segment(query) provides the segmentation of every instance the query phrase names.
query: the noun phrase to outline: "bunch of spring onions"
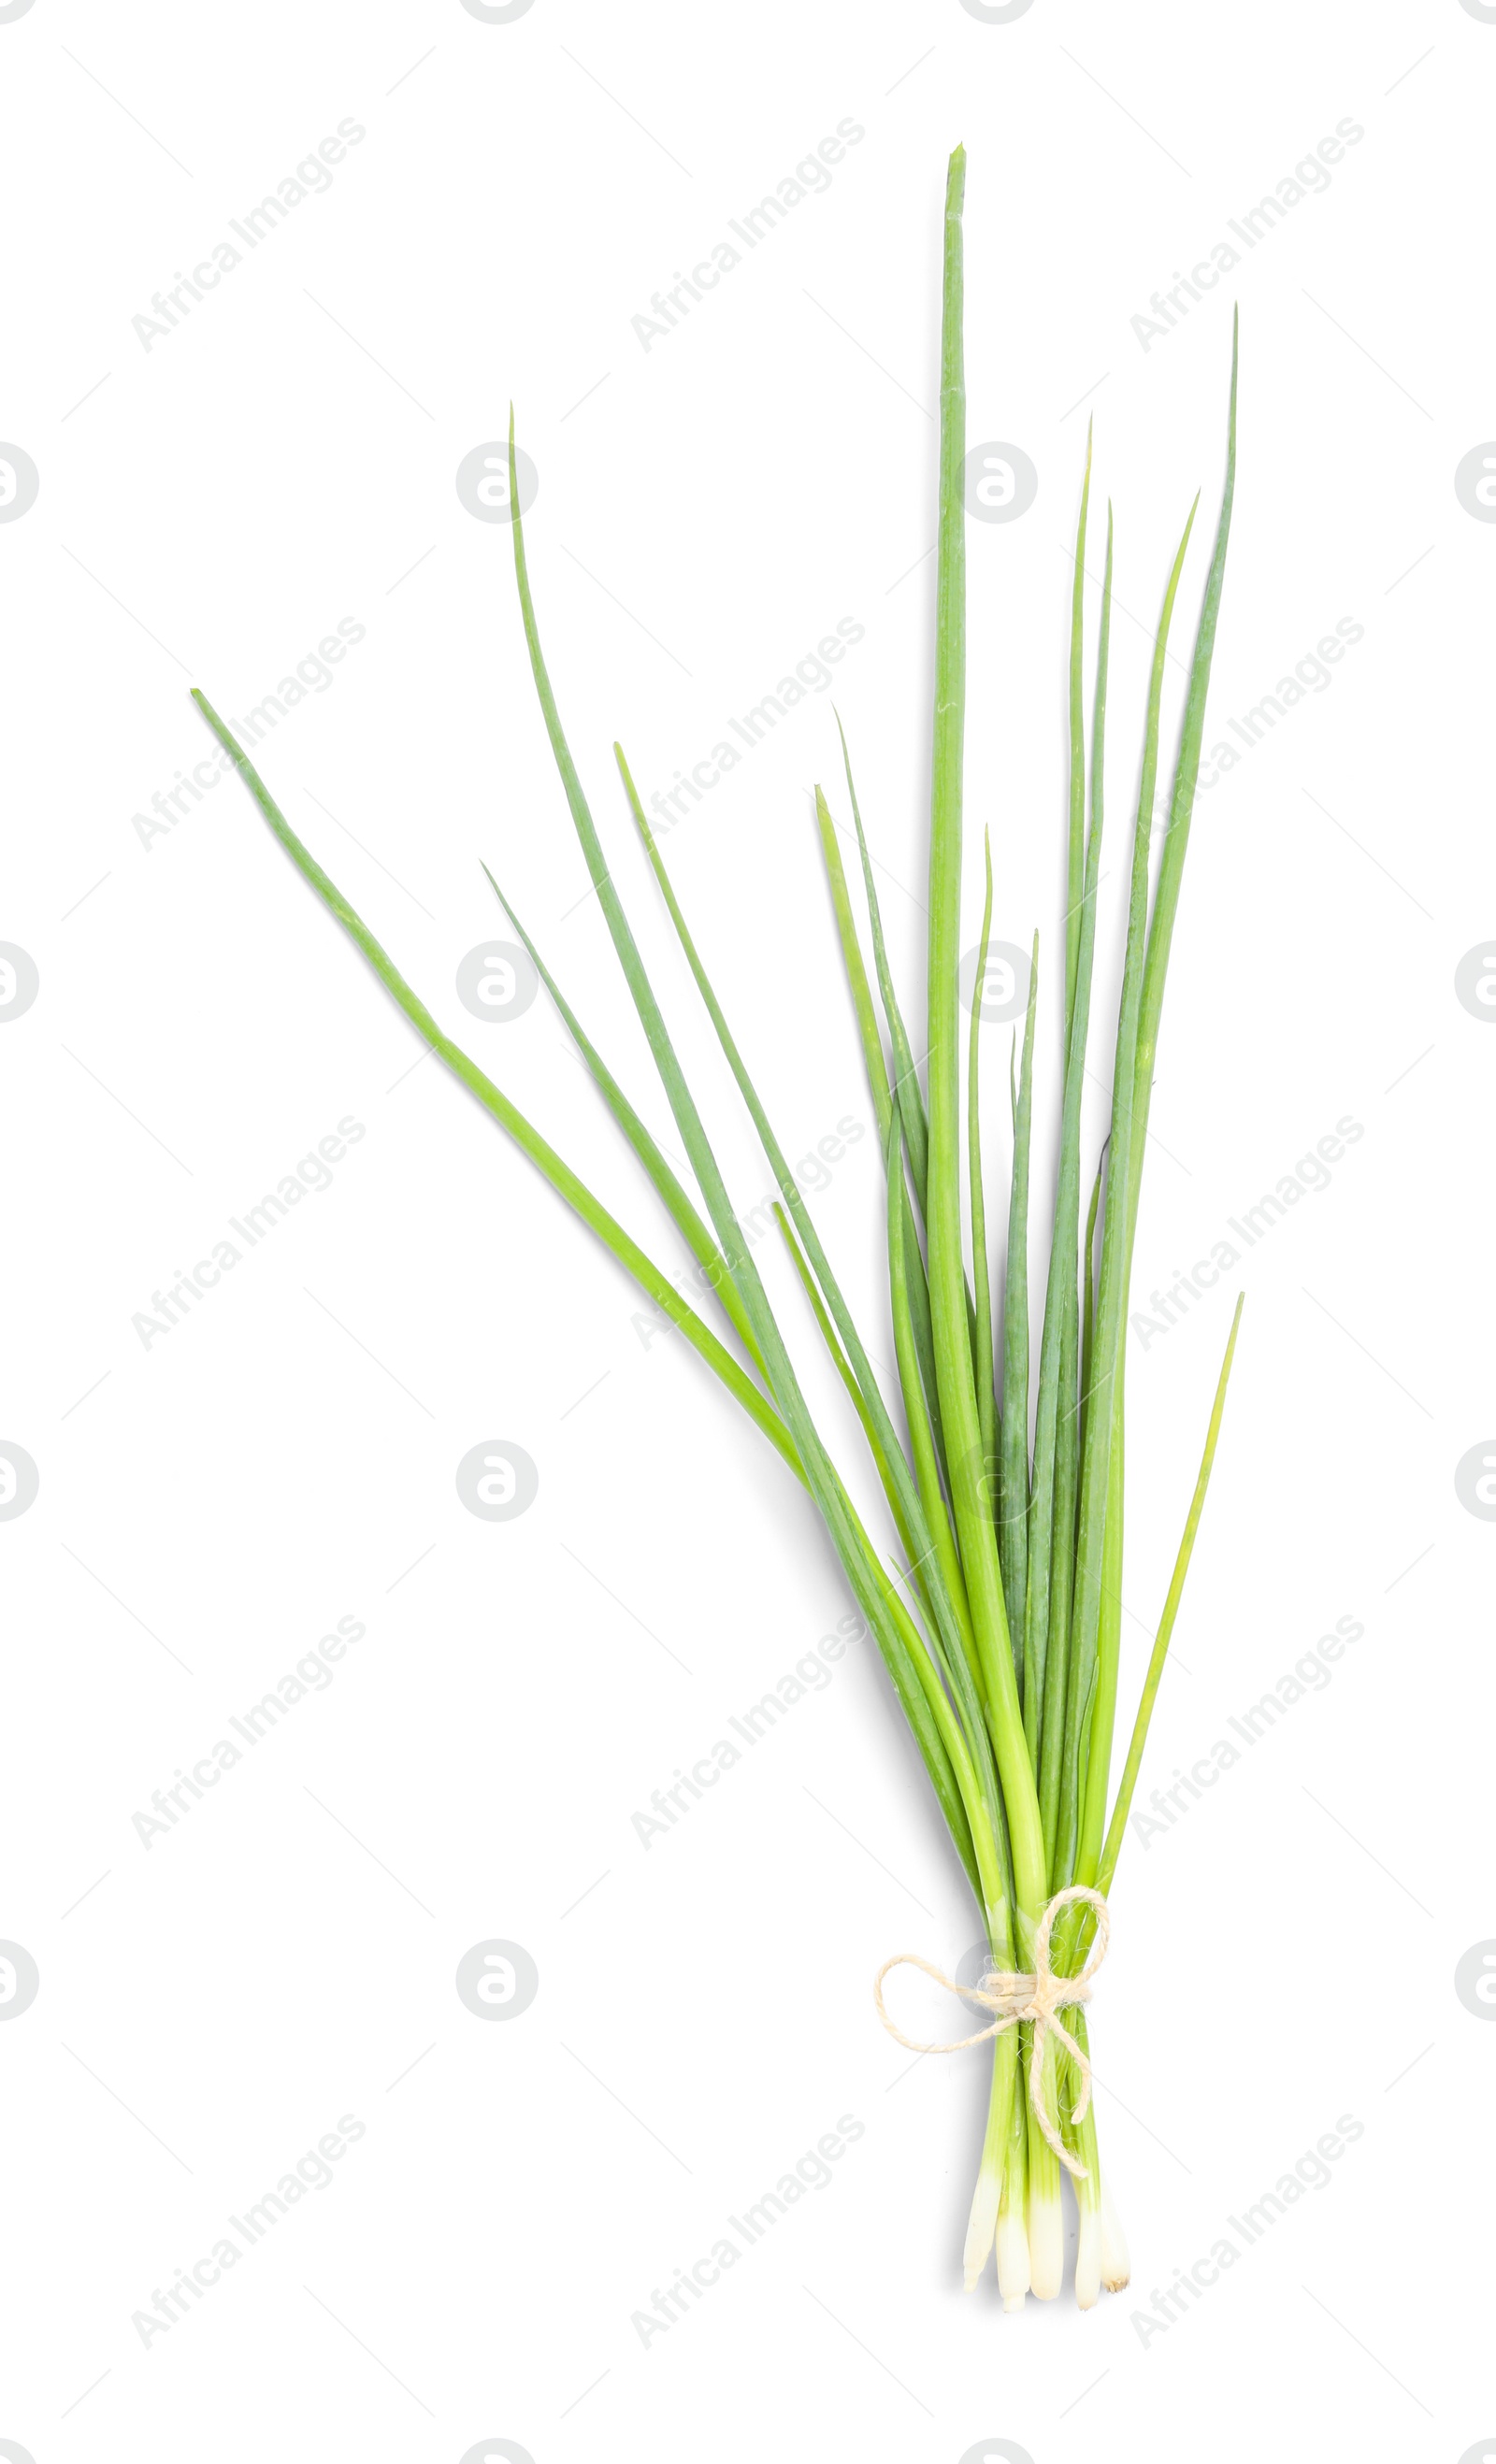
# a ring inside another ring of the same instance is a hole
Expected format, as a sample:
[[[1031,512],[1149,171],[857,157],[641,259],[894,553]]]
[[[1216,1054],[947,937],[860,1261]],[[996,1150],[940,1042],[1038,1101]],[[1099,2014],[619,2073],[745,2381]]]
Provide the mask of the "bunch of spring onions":
[[[533,1126],[442,1029],[298,838],[230,732],[200,693],[197,701],[285,848],[429,1044],[650,1296],[758,1425],[817,1505],[903,1708],[979,1907],[996,1971],[1031,1969],[1036,1924],[1050,1896],[1073,1881],[1109,1890],[1213,1461],[1236,1332],[1233,1323],[1196,1487],[1119,1785],[1107,1814],[1119,1661],[1123,1514],[1123,1375],[1127,1304],[1160,1011],[1191,821],[1231,511],[1235,452],[1235,363],[1223,501],[1202,600],[1156,880],[1149,879],[1166,649],[1194,510],[1167,579],[1153,659],[1134,825],[1110,1128],[1081,1231],[1081,1126],[1103,833],[1103,775],[1112,553],[1109,520],[1087,780],[1082,625],[1089,463],[1078,518],[1069,671],[1068,878],[1064,938],[1065,1048],[1058,1176],[1035,1380],[1031,1365],[1028,1204],[1038,941],[1016,1084],[1001,1344],[997,1346],[979,1116],[979,1029],[992,911],[991,847],[961,1119],[959,1002],[965,637],[962,149],[950,160],[945,219],[927,1049],[923,1083],[893,985],[848,762],[847,772],[883,1017],[879,1025],[831,813],[817,789],[818,827],[885,1156],[888,1286],[900,1392],[887,1398],[654,845],[622,750],[614,747],[624,791],[682,949],[784,1199],[779,1224],[823,1341],[855,1408],[899,1546],[896,1563],[869,1532],[822,1441],[625,913],[563,730],[538,635],[510,444],[515,567],[534,681],[576,834],[688,1156],[696,1191],[683,1185],[493,882],[606,1105],[696,1261],[722,1321],[715,1331]],[[1060,2291],[1064,2245],[1059,2166],[1028,2090],[1029,2027],[995,2038],[990,2106],[964,2258],[969,2288],[994,2247],[1005,2307]],[[1128,2280],[1128,2259],[1070,2057],[1045,2034],[1043,2097],[1080,2171],[1076,2297],[1084,2307]],[[1054,1929],[1054,1969],[1073,1977],[1087,1954],[1095,1916],[1071,1903]],[[1085,2050],[1085,2012],[1065,2018]]]

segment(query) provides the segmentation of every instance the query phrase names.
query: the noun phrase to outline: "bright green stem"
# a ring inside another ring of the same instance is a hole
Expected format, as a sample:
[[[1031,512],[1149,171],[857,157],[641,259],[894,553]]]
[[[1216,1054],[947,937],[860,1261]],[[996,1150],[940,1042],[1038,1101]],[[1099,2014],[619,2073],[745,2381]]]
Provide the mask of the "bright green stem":
[[[1225,479],[1218,526],[1198,626],[1171,803],[1150,930],[1136,1036],[1135,1096],[1133,1110],[1129,1211],[1131,1251],[1164,989],[1197,788],[1208,690],[1216,638],[1234,497],[1237,436],[1238,339],[1234,319]]]
[[[1062,1319],[1059,1356],[1059,1398],[1055,1431],[1052,1531],[1041,1729],[1039,1734],[1041,1804],[1049,1888],[1057,1888],[1057,1854],[1065,1761],[1067,1691],[1071,1638],[1078,1425],[1077,1399],[1077,1305],[1073,1289],[1061,1295]]]
[[[1088,1212],[1083,1256],[1083,1304],[1081,1351],[1080,1420],[1081,1445],[1084,1450],[1088,1402],[1091,1379],[1096,1273],[1096,1226],[1106,1165],[1107,1149],[1105,1142],[1098,1162]]]
[[[1139,882],[1145,880],[1157,751],[1158,707],[1167,633],[1194,509],[1171,576],[1155,648],[1134,845],[1133,876],[1113,1098],[1111,1170],[1121,1184],[1115,1196],[1109,1185],[1097,1319],[1091,1418],[1083,1469],[1068,1719],[1087,1719],[1084,1829],[1077,1842],[1077,1871],[1097,1865],[1101,1851],[1121,1621],[1103,1619],[1102,1588],[1110,1568],[1120,1585],[1120,1531],[1110,1548],[1103,1530],[1118,1483],[1110,1456],[1121,1436],[1121,1359],[1159,1021],[1191,823],[1234,495],[1236,446],[1237,350],[1234,333],[1225,483],[1192,660],[1171,807],[1140,979],[1137,984]]]
[[[1013,1883],[1010,1840],[980,1710],[961,1670],[953,1670],[939,1644],[921,1637],[843,1491],[847,1511],[866,1552],[872,1578],[894,1638],[908,1655],[967,1818],[976,1871],[972,1879],[995,1955],[1007,1967],[1013,1958]],[[918,1736],[922,1728],[911,1718]]]
[[[1067,1161],[1073,1144],[1078,1171],[1079,1090],[1075,1094],[1073,1141],[1067,1136],[1068,1061],[1084,918],[1094,907],[1084,896],[1086,758],[1084,714],[1084,581],[1092,437],[1089,427],[1086,465],[1077,525],[1071,608],[1069,676],[1069,825],[1067,877],[1065,1024],[1062,1051],[1066,1055],[1059,1173],[1042,1334],[1027,1538],[1023,1648],[1025,1722],[1033,1769],[1041,1770],[1043,1726],[1048,1692],[1051,1556],[1054,1535],[1054,1489],[1064,1320],[1063,1289]]]
[[[1072,2058],[1062,2050],[1058,2062],[1061,2093],[1062,2134],[1068,2151],[1086,2167],[1085,2178],[1073,2180],[1077,2205],[1083,2208],[1098,2206],[1101,2193],[1099,2152],[1094,2098],[1089,2102],[1085,2116],[1078,2123],[1072,2116],[1080,2083]],[[1089,2031],[1084,2006],[1075,2006],[1065,2013],[1066,2023],[1089,2061]]]
[[[1094,695],[1086,888],[1075,997],[1067,1067],[1063,1163],[1067,1175],[1065,1325],[1073,1363],[1070,1378],[1078,1372],[1079,1324],[1076,1279],[1079,1197],[1079,1109],[1089,1023],[1095,927],[1096,891],[1104,826],[1106,730],[1113,551],[1112,518],[1110,505]],[[1055,1523],[1056,1577],[1067,1594],[1069,1630],[1064,1715],[1065,1730],[1058,1818],[1049,1865],[1051,1886],[1062,1874],[1067,1880],[1079,1829],[1086,1749],[1091,1713],[1094,1636],[1084,1624],[1083,1559],[1076,1546],[1074,1506],[1079,1436],[1075,1387],[1066,1378],[1063,1406],[1070,1415],[1061,1457],[1065,1519],[1061,1522],[1062,1491],[1057,1482]]]
[[[859,847],[877,976],[894,1062],[894,1089],[904,1119],[912,1175],[921,1213],[925,1214],[928,1173],[928,1123],[916,1064],[897,997],[888,956],[875,883],[851,770],[845,733],[837,716],[851,812]]]
[[[254,767],[203,694],[193,691],[201,713],[234,761],[275,835],[426,1041],[683,1332],[773,1442],[820,1505],[847,1578],[888,1666],[954,1838],[979,1897],[988,1898],[958,1784],[922,1684],[928,1657],[872,1551],[815,1435],[780,1346],[778,1392],[787,1392],[806,1442],[803,1448],[717,1340],[680,1299],[662,1273],[497,1088],[441,1029],[369,931],[290,826]],[[984,1801],[988,1839],[998,1842],[1001,1821],[994,1783],[981,1760],[986,1746],[977,1716],[979,1754],[966,1757],[974,1800]],[[987,1859],[991,1888],[1001,1889],[1005,1868],[996,1844]],[[778,1345],[778,1331],[764,1305],[762,1327]],[[724,1201],[723,1222],[735,1236],[737,1228]]]
[[[1003,1599],[995,1529],[983,1492],[980,1431],[967,1323],[960,1176],[958,989],[965,659],[964,407],[961,213],[965,166],[963,148],[951,159],[946,204],[941,365],[940,499],[937,537],[935,683],[932,788],[928,1043],[930,1161],[927,1228],[936,1373],[957,1531],[991,1729],[1011,1833],[1023,1955],[1043,1901],[1045,1867],[1037,1795],[1025,1747]]]
[[[928,1529],[933,1536],[935,1565],[957,1615],[974,1683],[979,1695],[983,1690],[961,1563],[941,1488],[933,1435],[918,1380],[908,1307],[908,1274],[899,1200],[904,1187],[900,1119],[891,1118],[887,1157],[888,1214],[887,1234],[890,1272],[891,1310],[898,1370],[918,1487]],[[916,1565],[915,1572],[923,1575],[927,1570]]]
[[[1074,1535],[1072,1465],[1078,1435],[1075,1420],[1078,1336],[1077,1281],[1079,1239],[1080,1132],[1094,953],[1097,895],[1104,821],[1103,759],[1110,639],[1112,537],[1110,514],[1097,666],[1091,777],[1091,822],[1087,843],[1065,1069],[1055,1210],[1042,1339],[1025,1612],[1025,1674],[1042,1691],[1041,1773],[1057,1750],[1071,1654],[1069,1635]],[[1065,1830],[1063,1812],[1049,1826],[1050,1844]],[[1084,749],[1072,746],[1072,759],[1084,765]],[[1063,1760],[1059,1802],[1064,1800]]]
[[[598,900],[712,1221],[769,1371],[770,1385],[853,1594],[891,1667],[902,1647],[881,1583],[887,1585],[820,1438],[746,1241],[609,871],[561,724],[539,636],[519,514],[513,419],[510,449],[515,571],[532,671],[553,756]],[[704,1000],[825,1293],[890,1456],[912,1529],[923,1547],[922,1513],[869,1362],[802,1199],[670,893],[620,748],[614,746],[625,786]],[[943,1668],[951,1676],[950,1652],[961,1653],[959,1633],[935,1582],[929,1591],[947,1654]],[[939,1766],[921,1729],[915,1731],[938,1794],[943,1784]],[[981,1717],[965,1685],[962,1709],[979,1738]]]
[[[857,935],[834,825],[824,793],[818,785],[815,792],[817,821],[847,979],[857,1020],[868,1079],[882,1148],[887,1151],[888,1130],[893,1101],[870,991]],[[901,1204],[911,1314],[922,1387],[939,1457],[945,1459],[939,1416],[927,1280],[907,1189],[901,1190]]]
[[[1201,1462],[1175,1567],[1155,1638],[1110,1825],[1098,1867],[1095,1885],[1105,1894],[1109,1892],[1120,1851],[1154,1708],[1207,1492],[1219,1437],[1244,1298],[1238,1299],[1215,1396]]]
[[[1123,1379],[1119,1362],[1113,1407],[1113,1426],[1102,1550],[1102,1575],[1098,1607],[1098,1647],[1083,1769],[1078,1775],[1077,1799],[1081,1812],[1073,1872],[1075,1881],[1093,1886],[1104,1827],[1120,1661],[1124,1524],[1125,1455]],[[1068,1873],[1055,1880],[1058,1888],[1072,1878]]]
[[[766,1383],[767,1372],[739,1294],[715,1242],[662,1151],[579,1023],[527,931],[485,863],[483,872],[532,960],[600,1091],[707,1277],[707,1281]]]
[[[860,1387],[827,1312],[816,1280],[781,1203],[774,1201],[773,1213],[807,1298],[828,1353],[850,1398],[875,1463],[894,1523],[907,1554],[913,1559],[914,1541],[904,1515],[898,1488]]]
[[[479,1100],[551,1184],[688,1338],[802,1480],[805,1477],[798,1450],[782,1419],[716,1338],[681,1299],[663,1273],[495,1085],[443,1031],[362,920],[289,825],[248,757],[204,695],[194,688],[193,696],[205,719],[233,760],[275,835],[366,959],[404,1012],[455,1077]]]
[[[815,789],[815,811],[840,942],[881,1142],[886,1141],[891,1098],[883,1050],[871,993],[861,950],[834,824],[824,793],[819,784]]]
[[[863,1549],[868,1575],[878,1595],[884,1617],[873,1629],[906,1717],[919,1747],[950,1833],[990,1928],[1004,1929],[1011,1890],[987,1795],[928,1647],[881,1564],[844,1489],[840,1499]]]
[[[691,972],[841,1337],[878,1434],[882,1452],[897,1486],[903,1512],[924,1566],[937,1554],[926,1522],[925,1509],[894,1431],[879,1384],[794,1174],[780,1144],[699,955],[646,817],[621,747],[615,743],[614,753],[633,818]],[[930,1563],[927,1573],[928,1594],[947,1650],[958,1644],[964,1658],[968,1642],[957,1612]],[[709,1151],[704,1159],[716,1186],[703,1178],[689,1123],[682,1118],[683,1134],[710,1208],[723,1207],[736,1234],[737,1225]],[[768,1306],[750,1257],[745,1262],[752,1287],[744,1295],[752,1308],[755,1293],[765,1311]],[[783,1374],[794,1380],[786,1355]],[[891,1108],[890,1124],[902,1115]],[[786,1412],[793,1432],[795,1414]]]
[[[975,1292],[977,1399],[982,1454],[984,1488],[992,1503],[992,1485],[997,1474],[998,1438],[997,1406],[994,1377],[994,1351],[979,1114],[979,1048],[982,1001],[993,909],[993,880],[989,833],[984,838],[985,899],[969,1035],[968,1093],[968,1168]]]
[[[1013,1104],[1013,1152],[1004,1290],[1000,1550],[1010,1635],[1023,1651],[1023,1701],[1026,1746],[1032,1770],[1038,1772],[1043,1685],[1031,1663],[1026,1617],[1028,1521],[1030,1505],[1028,1433],[1029,1397],[1028,1205],[1034,1046],[1038,990],[1039,935],[1033,936],[1029,986],[1017,1092]]]
[[[896,992],[889,960],[872,864],[862,821],[845,732],[836,713],[849,800],[860,855],[878,982],[892,1052],[895,1092],[905,1126],[911,1176],[922,1223],[927,1218],[929,1127],[918,1069]],[[932,1401],[931,1417],[938,1454],[945,1469],[944,1442],[937,1401]],[[976,1360],[978,1334],[975,1303],[969,1290],[967,1296],[968,1330]],[[911,1277],[913,1284],[915,1260],[911,1257]]]
[[[969,1640],[957,1604],[941,1577],[937,1550],[874,1374],[789,1164],[784,1156],[697,951],[647,821],[622,749],[615,743],[615,756],[629,806],[692,974],[826,1302],[873,1422],[924,1575],[925,1593],[938,1632],[941,1671],[956,1695],[995,1835],[1001,1826],[982,1732],[983,1710],[971,1671]],[[660,1020],[654,1045],[689,1155],[770,1366],[772,1387],[805,1458],[810,1484],[864,1612],[887,1620],[891,1612],[875,1588],[887,1578],[873,1558],[874,1602],[869,1607],[869,1549],[848,1543],[846,1527],[856,1520],[817,1435],[751,1255],[744,1246],[723,1182]],[[614,928],[622,913],[606,874],[598,886],[601,902],[647,1027],[658,1014],[627,927]],[[532,629],[532,651],[539,682],[544,671]],[[587,814],[583,845],[597,844]],[[891,1140],[900,1115],[890,1108]]]
[[[1077,980],[1082,891],[1085,858],[1084,630],[1085,558],[1094,422],[1089,422],[1086,460],[1074,559],[1068,690],[1070,751],[1066,939],[1066,1037],[1068,1041]]]
[[[1062,1853],[1051,1856],[1051,1880],[1057,1888],[1072,1875],[1089,1881],[1100,1846],[1120,1655],[1123,1486],[1123,1372],[1132,1235],[1143,1158],[1133,1143],[1137,1031],[1143,985],[1152,828],[1158,758],[1161,701],[1170,626],[1196,510],[1192,505],[1167,583],[1153,657],[1136,809],[1106,1172],[1106,1203],[1095,1322],[1086,1352],[1082,1465],[1072,1647],[1079,1708],[1067,1724],[1066,1743],[1069,1765]],[[1087,1245],[1088,1301],[1090,1295],[1092,1233],[1089,1227]],[[1082,1765],[1081,1721],[1089,1723]]]

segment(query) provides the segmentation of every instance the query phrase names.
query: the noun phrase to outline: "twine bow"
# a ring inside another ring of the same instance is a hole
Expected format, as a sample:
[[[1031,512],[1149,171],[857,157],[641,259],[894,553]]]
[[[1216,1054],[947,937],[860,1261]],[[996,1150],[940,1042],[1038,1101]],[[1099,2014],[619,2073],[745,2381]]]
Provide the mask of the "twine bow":
[[[915,2053],[953,2053],[995,2038],[1023,2022],[1033,2026],[1027,2090],[1041,2130],[1064,2167],[1077,2179],[1088,2179],[1087,2168],[1068,2152],[1044,2101],[1043,2078],[1045,2039],[1051,2033],[1067,2051],[1081,2084],[1071,2118],[1079,2123],[1089,2107],[1092,2071],[1087,2055],[1058,2015],[1060,2010],[1089,2002],[1093,1978],[1108,1951],[1111,1917],[1104,1895],[1088,1886],[1072,1885],[1053,1895],[1042,1913],[1034,1943],[1034,1973],[989,1971],[976,1988],[961,1988],[932,1964],[915,1954],[899,1954],[884,1963],[874,1983],[874,1999],[882,2024],[898,2042]],[[898,1965],[913,1965],[953,1993],[963,1993],[996,2014],[990,2026],[962,2039],[944,2044],[916,2042],[904,2035],[888,2014],[883,1994],[884,1978]],[[1049,1963],[1050,1941],[1055,1916],[1067,1903],[1083,1902],[1095,1910],[1096,1937],[1084,1969],[1074,1977],[1056,1975]]]

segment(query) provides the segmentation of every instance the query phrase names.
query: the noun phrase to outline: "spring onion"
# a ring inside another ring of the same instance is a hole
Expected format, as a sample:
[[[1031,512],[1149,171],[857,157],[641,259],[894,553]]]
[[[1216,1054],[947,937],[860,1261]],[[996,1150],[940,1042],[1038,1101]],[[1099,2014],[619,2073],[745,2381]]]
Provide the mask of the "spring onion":
[[[690,1188],[667,1160],[492,874],[488,875],[621,1133],[701,1268],[711,1326],[512,1101],[447,1035],[293,829],[247,755],[201,693],[194,697],[282,846],[431,1047],[673,1323],[767,1439],[817,1507],[911,1727],[979,1909],[995,1974],[1031,1971],[1045,1906],[1071,1884],[1110,1891],[1214,1460],[1242,1309],[1238,1302],[1193,1497],[1121,1775],[1108,1807],[1119,1676],[1127,1306],[1163,994],[1189,837],[1235,486],[1236,352],[1233,348],[1224,490],[1200,607],[1156,879],[1150,877],[1166,656],[1195,508],[1167,579],[1155,644],[1133,831],[1110,1124],[1100,1157],[1082,1158],[1082,1103],[1096,966],[1113,545],[1110,508],[1088,745],[1084,621],[1090,444],[1082,483],[1070,625],[1067,903],[1063,921],[1062,1089],[1054,1212],[1036,1351],[1031,1345],[1029,1181],[1040,946],[1035,936],[1025,1016],[1010,1065],[1013,1130],[1004,1264],[992,1261],[978,1094],[979,1027],[993,910],[992,847],[969,1032],[960,1033],[966,637],[962,208],[966,156],[955,151],[945,202],[928,966],[923,1077],[896,995],[845,737],[840,745],[872,944],[870,981],[828,795],[816,789],[816,818],[884,1160],[883,1221],[897,1390],[886,1395],[645,817],[623,750],[615,747],[620,784],[684,956],[781,1195],[776,1217],[818,1335],[852,1402],[891,1529],[875,1538],[823,1441],[627,919],[564,731],[539,638],[518,503],[513,416],[509,454],[516,578],[534,684],[578,843],[688,1159]],[[1039,2017],[1038,2094],[1029,2087],[1035,2018],[995,2035],[988,2112],[963,2260],[970,2288],[994,2252],[1005,2309],[1061,2289],[1061,2161],[1074,2170],[1080,2217],[1075,2294],[1083,2308],[1128,2281],[1128,2255],[1076,2061]],[[1094,1901],[1073,1901],[1058,1915],[1049,1954],[1057,1978],[1076,1978],[1093,1939]],[[1063,2012],[1087,2062],[1086,2012]]]

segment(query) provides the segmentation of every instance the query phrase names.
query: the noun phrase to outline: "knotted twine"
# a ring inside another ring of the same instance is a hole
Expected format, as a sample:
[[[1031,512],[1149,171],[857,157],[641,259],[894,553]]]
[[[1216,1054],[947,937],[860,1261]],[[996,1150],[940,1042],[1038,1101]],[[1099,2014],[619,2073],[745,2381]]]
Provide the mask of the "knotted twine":
[[[1104,1895],[1088,1886],[1072,1885],[1055,1894],[1044,1909],[1034,1940],[1034,1973],[988,1971],[975,1988],[960,1987],[917,1954],[899,1954],[885,1962],[874,1982],[874,2000],[884,2027],[900,2044],[916,2053],[953,2053],[993,2039],[1023,2022],[1033,2028],[1027,2085],[1030,2101],[1043,2134],[1064,2167],[1077,2179],[1088,2179],[1087,2168],[1068,2152],[1045,2102],[1042,2085],[1045,2038],[1052,2034],[1069,2054],[1082,2086],[1071,2116],[1078,2124],[1088,2112],[1091,2091],[1091,2068],[1087,2055],[1058,2015],[1059,2010],[1089,2003],[1092,1980],[1108,1951],[1111,1917]],[[996,2014],[990,2026],[962,2039],[944,2044],[916,2042],[904,2035],[888,2014],[883,1994],[884,1978],[898,1965],[913,1965],[954,1994],[963,1994]],[[1096,1911],[1095,1940],[1084,1969],[1074,1977],[1055,1974],[1049,1961],[1050,1939],[1055,1916],[1064,1905],[1082,1901]]]

